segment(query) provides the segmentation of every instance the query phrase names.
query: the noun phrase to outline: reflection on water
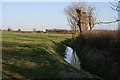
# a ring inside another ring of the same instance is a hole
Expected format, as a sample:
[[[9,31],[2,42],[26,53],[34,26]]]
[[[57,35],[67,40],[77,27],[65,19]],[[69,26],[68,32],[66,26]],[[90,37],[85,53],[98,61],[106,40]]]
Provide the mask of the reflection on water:
[[[65,51],[65,55],[66,54],[64,59],[70,64],[79,69],[80,69],[80,62],[78,56],[76,55],[76,51],[71,48],[72,47],[67,47]]]

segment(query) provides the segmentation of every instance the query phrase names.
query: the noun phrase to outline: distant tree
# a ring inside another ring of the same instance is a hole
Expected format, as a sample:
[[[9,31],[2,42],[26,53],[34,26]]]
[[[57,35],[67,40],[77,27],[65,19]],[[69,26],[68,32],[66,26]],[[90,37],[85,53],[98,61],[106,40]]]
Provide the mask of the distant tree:
[[[10,27],[9,29],[8,27],[7,31],[11,31]]]
[[[18,31],[21,31],[21,29],[18,29]]]
[[[46,29],[46,32],[48,32],[48,29]]]
[[[37,29],[33,28],[33,32],[36,32],[36,30]]]

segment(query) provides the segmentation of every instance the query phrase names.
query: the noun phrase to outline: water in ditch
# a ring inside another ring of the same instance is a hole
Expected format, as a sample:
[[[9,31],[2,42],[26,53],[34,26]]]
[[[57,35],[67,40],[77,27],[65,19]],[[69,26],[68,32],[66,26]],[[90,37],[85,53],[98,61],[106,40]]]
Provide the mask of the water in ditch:
[[[66,61],[73,66],[79,69],[80,69],[80,62],[78,56],[76,55],[76,51],[70,47],[66,47],[65,54],[65,59],[64,57],[65,61]]]

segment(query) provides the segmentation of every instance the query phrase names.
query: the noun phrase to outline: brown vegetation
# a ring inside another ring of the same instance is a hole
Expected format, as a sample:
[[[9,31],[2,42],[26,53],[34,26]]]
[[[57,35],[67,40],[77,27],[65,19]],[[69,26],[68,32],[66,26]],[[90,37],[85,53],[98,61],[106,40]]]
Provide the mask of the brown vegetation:
[[[73,32],[71,30],[59,29],[46,29],[46,32],[49,33],[54,33],[67,34],[71,34]]]
[[[120,69],[119,63],[120,64],[119,58],[120,54],[119,55],[120,51],[120,42],[118,31],[113,31],[101,30],[103,31],[97,30],[95,30],[91,32],[90,31],[86,32],[79,36],[75,39],[74,40],[71,46],[75,46],[73,47],[76,48],[78,55],[80,58],[82,65],[81,63],[81,67],[88,71],[92,72],[91,73],[96,75],[99,76],[103,77],[106,80],[116,80],[114,79],[118,80],[120,75],[119,73]]]
[[[7,30],[1,30],[4,31],[16,32],[23,33],[40,33],[49,34],[47,33],[54,34],[72,34],[73,33],[72,30],[59,29],[46,29],[46,32],[40,31],[42,30],[34,31],[36,30],[32,31],[21,31],[21,29],[18,29],[17,31],[9,29]]]

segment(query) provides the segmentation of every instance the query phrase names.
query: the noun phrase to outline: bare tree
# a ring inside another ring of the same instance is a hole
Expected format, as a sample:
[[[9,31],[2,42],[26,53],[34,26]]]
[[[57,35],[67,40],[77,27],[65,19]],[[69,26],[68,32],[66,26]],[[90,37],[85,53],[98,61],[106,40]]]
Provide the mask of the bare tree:
[[[74,35],[79,33],[80,31],[81,35],[83,31],[88,30],[88,23],[91,31],[92,30],[95,24],[96,18],[94,13],[95,7],[93,7],[89,5],[85,2],[76,2],[71,5],[65,8],[64,10],[67,15],[68,22],[71,27],[73,31],[73,33]]]
[[[87,11],[88,17],[88,19],[90,30],[91,31],[97,23],[96,22],[96,16],[94,12],[95,8],[96,7],[89,6],[88,9],[88,13]]]
[[[113,4],[114,3],[109,3],[113,6],[111,8],[116,11],[120,11],[120,4],[119,6],[120,2],[119,0],[117,5],[117,3]]]
[[[107,22],[97,22],[94,24],[109,24],[113,23],[120,22],[120,1],[118,1],[118,4],[109,3],[112,5],[111,9],[113,9],[113,10],[118,12],[118,18],[115,17],[116,20]],[[120,30],[120,29],[119,28],[119,30]]]

